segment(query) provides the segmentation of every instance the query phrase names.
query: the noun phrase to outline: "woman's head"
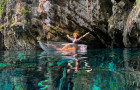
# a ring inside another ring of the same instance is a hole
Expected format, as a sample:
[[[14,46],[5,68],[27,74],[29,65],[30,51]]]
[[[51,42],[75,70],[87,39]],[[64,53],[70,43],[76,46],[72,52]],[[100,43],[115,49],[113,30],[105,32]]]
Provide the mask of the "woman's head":
[[[76,38],[78,37],[78,33],[73,33],[73,37]]]

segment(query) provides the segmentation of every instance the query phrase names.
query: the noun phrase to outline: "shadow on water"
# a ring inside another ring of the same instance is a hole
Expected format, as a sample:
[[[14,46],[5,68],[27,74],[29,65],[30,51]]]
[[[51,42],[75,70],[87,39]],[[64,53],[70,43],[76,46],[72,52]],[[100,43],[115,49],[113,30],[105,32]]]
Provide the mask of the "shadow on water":
[[[88,50],[88,52],[80,53],[69,52],[49,51],[47,51],[49,52],[32,50],[28,51],[0,51],[0,90],[136,90],[140,89],[140,49],[136,48],[137,49],[100,49]]]

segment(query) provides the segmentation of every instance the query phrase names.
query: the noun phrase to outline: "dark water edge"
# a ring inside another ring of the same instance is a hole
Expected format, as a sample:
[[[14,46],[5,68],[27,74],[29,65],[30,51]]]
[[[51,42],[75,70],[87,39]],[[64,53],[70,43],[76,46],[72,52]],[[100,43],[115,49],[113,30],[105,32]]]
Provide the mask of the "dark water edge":
[[[118,48],[116,49],[95,49],[89,50],[85,53],[60,52],[51,51],[47,52],[39,50],[15,51],[0,51],[0,90],[139,90],[140,88],[140,49],[138,48],[127,48],[122,49]]]

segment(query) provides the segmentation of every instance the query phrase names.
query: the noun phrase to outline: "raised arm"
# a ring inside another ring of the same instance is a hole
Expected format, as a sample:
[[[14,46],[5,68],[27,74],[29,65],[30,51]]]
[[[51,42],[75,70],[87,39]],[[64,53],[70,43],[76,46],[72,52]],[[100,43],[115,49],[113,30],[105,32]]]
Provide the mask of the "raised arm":
[[[79,38],[78,37],[78,42],[80,40],[89,34],[91,32],[89,32],[85,34]]]
[[[67,38],[72,41],[73,41],[73,37],[72,39],[68,34],[67,37]]]

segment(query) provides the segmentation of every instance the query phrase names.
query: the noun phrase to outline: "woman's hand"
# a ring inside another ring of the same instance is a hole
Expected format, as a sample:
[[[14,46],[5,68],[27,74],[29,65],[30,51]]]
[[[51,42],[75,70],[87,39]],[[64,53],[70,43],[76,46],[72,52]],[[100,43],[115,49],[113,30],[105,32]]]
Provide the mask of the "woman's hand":
[[[69,35],[66,35],[69,40],[73,41],[73,37],[72,39]]]
[[[88,33],[87,33],[84,35],[82,36],[84,37],[90,33],[89,31]]]
[[[91,32],[86,33],[89,34]]]

